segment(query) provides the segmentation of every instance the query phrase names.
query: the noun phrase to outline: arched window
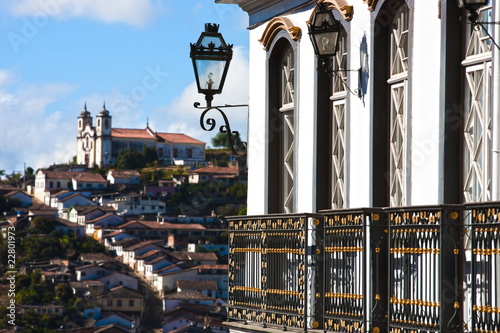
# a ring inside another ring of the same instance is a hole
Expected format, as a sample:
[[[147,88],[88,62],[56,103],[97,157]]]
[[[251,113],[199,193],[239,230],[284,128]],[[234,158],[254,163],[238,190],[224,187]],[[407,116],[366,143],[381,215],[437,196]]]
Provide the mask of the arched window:
[[[332,131],[331,136],[331,172],[332,176],[331,191],[331,208],[342,208],[346,207],[347,198],[346,197],[346,147],[347,141],[346,132],[347,118],[346,120],[347,96],[347,72],[345,71],[347,68],[347,33],[343,29],[339,40],[337,53],[333,60],[333,68],[334,72],[332,84],[332,94],[330,98],[332,104],[331,127]]]
[[[463,169],[462,181],[463,187],[464,202],[491,201],[491,158],[490,154],[492,142],[492,108],[491,103],[492,69],[491,65],[493,44],[491,38],[493,25],[483,25],[484,27],[467,25],[465,48],[465,58],[462,63],[464,70],[464,74],[463,115],[462,159]],[[492,22],[492,6],[487,6],[480,9],[478,21],[483,22]],[[484,29],[490,30],[488,35]]]
[[[408,97],[408,65],[409,43],[409,12],[407,4],[402,4],[393,19],[390,36],[390,46],[389,79],[388,79],[390,99],[390,112],[389,137],[390,143],[389,156],[390,166],[389,164],[390,206],[402,206],[406,204],[406,172],[405,168],[407,163],[406,158],[407,154],[406,147],[407,137]]]
[[[283,31],[277,33],[274,44],[270,47],[268,66],[269,108],[268,106],[269,124],[268,195],[269,197],[268,208],[269,213],[289,213],[294,212],[295,206],[295,101],[295,53],[287,32]]]
[[[384,2],[378,13],[375,28],[376,34],[374,48],[375,67],[373,73],[375,82],[381,82],[374,85],[373,128],[372,150],[373,154],[372,199],[374,206],[401,206],[409,204],[407,180],[408,154],[407,146],[410,139],[408,130],[410,115],[408,97],[409,91],[411,32],[411,12],[406,2],[402,0],[389,0]],[[386,84],[381,83],[385,80]]]

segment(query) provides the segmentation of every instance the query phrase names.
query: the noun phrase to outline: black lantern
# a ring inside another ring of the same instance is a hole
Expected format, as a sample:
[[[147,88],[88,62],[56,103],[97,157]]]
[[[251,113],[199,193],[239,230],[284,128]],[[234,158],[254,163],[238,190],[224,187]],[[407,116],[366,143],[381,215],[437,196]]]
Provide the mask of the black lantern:
[[[190,57],[191,57],[195,74],[198,92],[205,94],[207,105],[210,106],[214,94],[221,94],[232,56],[232,45],[227,45],[222,36],[218,31],[220,25],[216,24],[205,23],[205,32],[202,32],[196,44],[191,44],[191,48]]]
[[[309,33],[316,55],[320,58],[327,58],[332,57],[336,54],[340,33],[342,28],[340,22],[335,19],[331,10],[329,10],[326,4],[322,3],[314,14],[312,19],[308,25]]]
[[[478,16],[477,10],[481,7],[487,5],[489,1],[490,0],[457,0],[459,8],[464,8],[469,11],[468,18],[468,20],[474,23],[477,20]]]

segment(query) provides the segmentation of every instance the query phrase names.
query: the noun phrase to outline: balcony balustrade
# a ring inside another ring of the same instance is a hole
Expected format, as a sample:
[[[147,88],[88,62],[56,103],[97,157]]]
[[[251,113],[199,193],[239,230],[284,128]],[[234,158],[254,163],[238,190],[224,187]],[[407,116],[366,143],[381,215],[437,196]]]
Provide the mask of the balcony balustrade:
[[[313,214],[291,214],[235,217],[229,218],[229,297],[228,320],[284,329],[315,330],[342,332],[500,332],[500,202],[490,202],[481,204],[332,210]]]

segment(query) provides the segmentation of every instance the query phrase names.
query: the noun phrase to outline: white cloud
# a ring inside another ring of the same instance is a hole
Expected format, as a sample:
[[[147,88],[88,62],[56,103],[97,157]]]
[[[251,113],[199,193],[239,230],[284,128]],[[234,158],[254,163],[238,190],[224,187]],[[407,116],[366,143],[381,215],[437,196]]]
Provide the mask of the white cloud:
[[[24,163],[35,169],[48,166],[54,163],[68,162],[75,153],[74,127],[65,126],[64,111],[49,109],[52,103],[75,88],[74,86],[63,84],[45,84],[43,85],[26,85],[14,88],[10,85],[0,88],[0,126],[1,130],[0,139],[0,170],[6,170],[7,173],[21,171]]]
[[[152,128],[164,128],[167,123],[166,132],[177,133],[183,133],[205,142],[210,146],[211,140],[217,133],[220,126],[224,124],[222,118],[216,110],[209,111],[206,118],[214,118],[216,121],[216,126],[214,130],[209,132],[203,130],[200,126],[199,121],[202,111],[193,107],[194,102],[200,102],[201,106],[205,106],[204,95],[198,93],[195,82],[194,82],[186,87],[179,97],[172,101],[169,106],[155,110],[152,124]],[[212,105],[217,106],[229,104],[230,105],[237,105],[248,104],[248,61],[244,54],[245,50],[241,47],[235,47],[231,63],[222,94],[214,96]],[[226,114],[229,120],[232,131],[239,131],[243,140],[246,141],[247,130],[248,110],[247,106],[239,108],[226,108],[222,109]],[[163,126],[155,126],[160,123]]]
[[[20,0],[11,2],[9,8],[12,13],[17,16],[46,17],[52,17],[58,19],[70,19],[83,17],[106,23],[115,23],[119,22],[135,26],[143,26],[151,20],[157,11],[154,3],[150,0],[101,0],[97,1],[93,0]]]

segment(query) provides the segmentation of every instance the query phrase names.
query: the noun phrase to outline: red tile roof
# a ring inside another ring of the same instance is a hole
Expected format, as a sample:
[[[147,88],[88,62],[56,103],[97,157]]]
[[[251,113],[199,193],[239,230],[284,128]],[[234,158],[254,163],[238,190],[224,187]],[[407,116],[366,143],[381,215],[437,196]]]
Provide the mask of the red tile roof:
[[[152,139],[152,140],[156,139],[154,135],[149,131],[146,129],[131,129],[113,128],[111,133],[112,137],[119,138],[126,138],[147,139]]]
[[[164,296],[165,301],[166,300],[214,300],[214,298],[205,295],[200,292],[174,292],[176,293],[171,293]]]
[[[201,141],[188,136],[184,134],[176,133],[157,133],[157,135],[163,139],[168,142],[177,143],[198,144],[205,144],[205,143]]]
[[[180,280],[182,281],[177,281],[177,287],[181,289],[182,290],[214,290],[218,289],[217,282],[212,280]]]
[[[73,179],[77,181],[96,182],[102,182],[106,183],[107,182],[100,174],[96,173],[87,172],[65,171],[44,171],[45,177],[48,179]]]

